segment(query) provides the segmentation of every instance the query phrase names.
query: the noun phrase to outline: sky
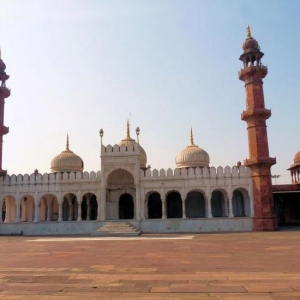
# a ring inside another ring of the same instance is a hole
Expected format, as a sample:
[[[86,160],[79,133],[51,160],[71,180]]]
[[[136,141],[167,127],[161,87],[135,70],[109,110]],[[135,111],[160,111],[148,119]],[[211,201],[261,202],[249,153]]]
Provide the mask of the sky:
[[[175,155],[189,144],[189,131],[193,128],[195,144],[208,152],[210,157],[210,166],[232,166],[248,157],[247,132],[246,122],[241,120],[241,112],[246,109],[244,83],[238,79],[238,71],[243,67],[239,57],[242,53],[242,45],[246,37],[246,24],[250,25],[253,37],[258,41],[264,56],[261,63],[268,66],[269,73],[264,80],[265,104],[272,112],[271,118],[267,120],[270,156],[277,158],[277,164],[272,167],[272,175],[280,175],[276,183],[290,183],[289,167],[293,162],[294,155],[300,150],[299,127],[300,67],[300,2],[296,0],[285,1],[281,0],[213,0],[67,0],[63,1],[37,0],[0,0],[0,45],[7,72],[10,76],[7,85],[11,90],[11,96],[5,100],[5,124],[11,131],[4,136],[3,153],[3,168],[8,170],[8,174],[31,174],[37,168],[41,174],[50,172],[51,160],[65,149],[67,133],[70,138],[70,149],[84,160],[84,171],[98,171],[100,167],[100,127],[104,130],[103,144],[118,144],[126,135],[126,122],[130,117],[131,135],[135,139],[135,127],[140,126],[140,143],[147,153],[148,163],[153,168],[175,168]]]

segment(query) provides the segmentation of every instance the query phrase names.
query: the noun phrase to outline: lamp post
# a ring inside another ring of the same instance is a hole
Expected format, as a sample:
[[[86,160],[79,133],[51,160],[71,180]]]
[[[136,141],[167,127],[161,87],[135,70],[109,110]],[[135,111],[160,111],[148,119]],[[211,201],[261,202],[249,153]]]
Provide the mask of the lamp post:
[[[138,126],[136,129],[137,141],[138,145],[139,143],[139,139],[140,129]]]
[[[273,175],[270,177],[275,179],[275,185],[277,185],[277,178],[278,178],[282,175]]]
[[[104,133],[103,129],[101,128],[99,132],[101,140],[101,146],[102,144],[102,140]]]

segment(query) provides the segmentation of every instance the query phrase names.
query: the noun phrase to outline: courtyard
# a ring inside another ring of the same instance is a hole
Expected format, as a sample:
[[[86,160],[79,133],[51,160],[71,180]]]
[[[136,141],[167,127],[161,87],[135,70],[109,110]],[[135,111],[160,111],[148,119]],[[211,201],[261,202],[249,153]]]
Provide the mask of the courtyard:
[[[112,237],[45,237],[1,236],[0,259],[0,299],[28,299],[32,300],[59,299],[162,299],[166,300],[175,299],[300,299],[300,231],[282,231],[278,232],[259,232],[237,233],[148,235],[130,238]]]

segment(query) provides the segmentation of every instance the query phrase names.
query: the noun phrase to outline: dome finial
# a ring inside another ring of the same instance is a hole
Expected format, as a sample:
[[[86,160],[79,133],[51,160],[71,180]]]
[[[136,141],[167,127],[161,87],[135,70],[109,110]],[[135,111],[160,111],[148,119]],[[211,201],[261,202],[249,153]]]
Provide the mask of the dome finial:
[[[246,29],[247,33],[247,38],[252,38],[250,26],[248,24]]]
[[[66,150],[69,150],[69,135],[67,134],[66,148]]]
[[[193,131],[191,126],[190,135],[190,142],[191,146],[194,146],[193,135]]]
[[[130,138],[130,128],[129,119],[127,119],[127,132],[126,137],[129,138]]]

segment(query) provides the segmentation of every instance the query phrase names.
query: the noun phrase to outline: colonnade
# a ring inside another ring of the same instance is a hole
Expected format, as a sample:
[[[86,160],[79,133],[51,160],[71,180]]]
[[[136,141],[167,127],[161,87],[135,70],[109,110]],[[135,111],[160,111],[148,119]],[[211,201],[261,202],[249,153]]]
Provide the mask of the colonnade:
[[[209,198],[203,191],[195,190],[189,191],[184,200],[178,191],[173,190],[169,191],[161,198],[161,195],[164,190],[156,191],[152,191],[145,194],[144,190],[134,191],[132,199],[132,205],[124,206],[124,202],[120,207],[120,200],[122,195],[126,195],[126,192],[122,194],[116,199],[119,213],[115,219],[134,219],[138,220],[149,219],[167,219],[178,218],[182,219],[193,218],[203,218],[230,217],[253,217],[253,204],[246,190],[235,189],[230,199],[224,191],[218,190],[214,190]],[[2,218],[0,218],[0,222],[4,221],[10,223],[17,222],[83,221],[95,220],[102,221],[113,218],[107,214],[108,204],[106,196],[106,192],[84,193],[80,190],[75,193],[69,193],[45,194],[41,196],[37,193],[33,195],[22,195],[17,192],[14,196],[10,195],[2,197]],[[127,208],[133,209],[133,213],[128,214],[126,211]],[[120,209],[124,210],[120,215]],[[100,201],[100,199],[105,199],[105,201]]]

